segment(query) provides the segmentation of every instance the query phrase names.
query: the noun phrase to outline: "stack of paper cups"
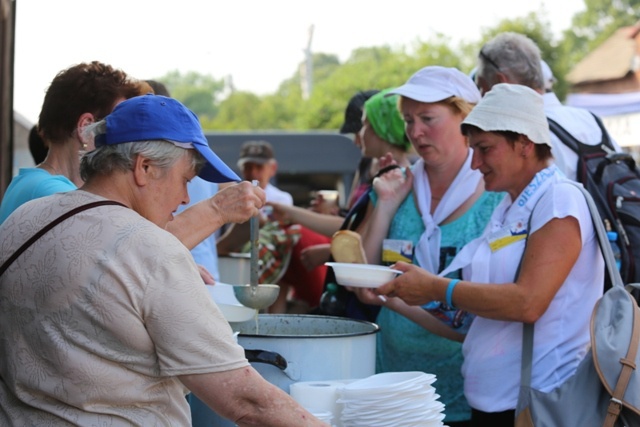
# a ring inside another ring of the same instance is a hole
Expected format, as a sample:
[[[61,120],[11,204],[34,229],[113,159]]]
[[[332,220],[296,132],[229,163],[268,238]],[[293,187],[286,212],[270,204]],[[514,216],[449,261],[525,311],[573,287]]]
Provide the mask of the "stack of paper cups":
[[[333,380],[335,381],[306,381],[294,383],[290,385],[290,394],[293,399],[310,412],[318,414],[329,412],[332,414],[332,425],[340,426],[341,405],[337,403],[338,396],[338,389],[350,381]]]

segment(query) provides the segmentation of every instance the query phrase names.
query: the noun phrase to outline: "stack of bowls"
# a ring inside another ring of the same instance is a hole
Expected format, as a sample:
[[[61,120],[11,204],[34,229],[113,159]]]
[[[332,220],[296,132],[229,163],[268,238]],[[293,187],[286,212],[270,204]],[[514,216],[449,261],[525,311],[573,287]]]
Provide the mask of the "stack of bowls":
[[[436,380],[435,375],[422,372],[392,372],[373,375],[367,378],[349,383],[340,389],[338,403],[343,405],[340,421],[343,427],[390,427],[394,426],[437,427],[443,426],[444,412],[444,404],[438,401],[439,396],[432,385]]]
[[[310,413],[320,420],[332,426],[333,426],[332,421],[333,423],[333,415],[331,411],[327,411],[315,410],[311,409],[313,410],[309,410]]]

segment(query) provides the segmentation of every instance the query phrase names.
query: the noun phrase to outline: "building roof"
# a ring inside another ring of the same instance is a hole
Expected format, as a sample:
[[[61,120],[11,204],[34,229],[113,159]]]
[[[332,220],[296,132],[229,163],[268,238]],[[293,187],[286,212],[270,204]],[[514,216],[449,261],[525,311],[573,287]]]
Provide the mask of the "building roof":
[[[640,22],[633,26],[623,27],[619,29],[609,38],[603,43],[587,55],[567,74],[566,78],[568,82],[574,85],[590,82],[613,80],[623,78],[630,72],[636,72],[639,68],[640,62],[638,56],[637,49],[636,38],[640,32]]]

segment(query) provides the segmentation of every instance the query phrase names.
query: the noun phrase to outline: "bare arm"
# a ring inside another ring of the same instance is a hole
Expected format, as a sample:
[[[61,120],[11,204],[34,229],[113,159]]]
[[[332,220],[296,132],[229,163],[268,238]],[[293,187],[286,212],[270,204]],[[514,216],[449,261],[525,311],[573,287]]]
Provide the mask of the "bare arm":
[[[327,237],[330,237],[339,229],[345,219],[336,215],[322,214],[301,207],[276,203],[269,203],[274,209],[273,213],[276,219],[287,221],[301,225]]]
[[[244,223],[251,217],[257,214],[265,202],[265,195],[263,190],[246,181],[227,186],[212,197],[195,204],[174,217],[174,220],[167,223],[166,229],[177,237],[187,248],[191,249],[208,237],[223,225],[227,223]]]
[[[328,425],[315,418],[283,391],[268,382],[251,366],[239,369],[222,372],[179,376],[180,381],[190,390],[217,413],[235,422],[238,426],[285,427],[327,427]]]
[[[544,313],[576,262],[580,253],[582,244],[578,220],[572,216],[564,218],[554,218],[530,236],[523,259],[520,275],[515,283],[501,284],[483,284],[466,281],[459,282],[455,288],[452,299],[457,307],[486,318],[532,323],[538,320]],[[405,272],[401,275],[376,290],[381,294],[401,297],[408,305],[419,305],[434,300],[445,301],[446,289],[450,279],[436,276],[417,267],[404,263],[397,263],[395,267]]]
[[[387,237],[392,220],[400,205],[408,195],[413,185],[413,176],[408,168],[405,176],[401,169],[394,169],[373,180],[373,186],[378,196],[378,200],[375,207],[370,203],[368,209],[367,219],[363,221],[363,225],[358,230],[362,237],[363,245],[368,262],[372,264],[379,264],[381,260],[382,246],[383,240]]]
[[[451,340],[463,342],[465,335],[457,332],[436,318],[430,313],[418,306],[413,306],[409,305],[399,298],[388,298],[384,302],[372,289],[362,288],[348,288],[355,293],[360,301],[366,304],[377,305],[381,305],[403,316],[432,333]]]
[[[317,267],[322,265],[326,262],[330,260],[331,253],[330,250],[330,244],[317,244],[306,248],[301,251],[301,261],[305,268],[310,271]]]

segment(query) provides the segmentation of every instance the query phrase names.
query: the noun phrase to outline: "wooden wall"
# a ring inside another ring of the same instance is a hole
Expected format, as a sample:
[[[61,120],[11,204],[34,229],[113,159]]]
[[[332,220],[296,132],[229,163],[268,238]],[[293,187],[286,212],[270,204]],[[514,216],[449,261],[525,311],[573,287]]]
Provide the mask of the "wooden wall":
[[[13,79],[14,57],[15,23],[15,0],[0,0],[0,196],[1,198],[12,177],[13,145]]]

